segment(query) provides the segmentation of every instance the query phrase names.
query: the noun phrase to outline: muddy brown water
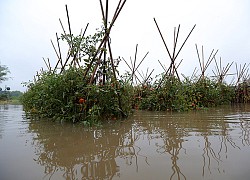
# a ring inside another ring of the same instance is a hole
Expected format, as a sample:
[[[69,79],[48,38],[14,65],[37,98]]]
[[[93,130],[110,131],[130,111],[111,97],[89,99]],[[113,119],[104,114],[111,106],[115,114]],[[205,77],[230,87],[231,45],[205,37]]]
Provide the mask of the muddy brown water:
[[[210,180],[250,180],[250,105],[224,106],[203,111],[179,113],[137,111],[127,120],[120,122],[113,122],[97,128],[85,128],[79,124],[61,123],[50,122],[46,120],[34,120],[27,118],[20,105],[0,105],[0,180],[32,180],[49,179],[53,180],[68,179],[135,179],[149,180],[154,179],[161,180],[165,179]]]

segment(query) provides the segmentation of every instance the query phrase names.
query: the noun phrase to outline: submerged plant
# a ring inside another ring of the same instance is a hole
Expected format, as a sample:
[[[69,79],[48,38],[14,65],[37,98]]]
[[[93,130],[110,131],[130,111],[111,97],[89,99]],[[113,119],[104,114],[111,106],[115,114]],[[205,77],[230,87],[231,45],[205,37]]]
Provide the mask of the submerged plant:
[[[132,94],[130,85],[122,81],[117,81],[117,87],[112,83],[108,83],[104,85],[100,84],[89,84],[85,82],[82,76],[84,69],[71,67],[60,74],[42,73],[40,78],[36,83],[30,84],[28,91],[24,93],[22,100],[25,110],[32,113],[36,113],[40,116],[57,120],[63,120],[75,122],[81,121],[88,125],[97,124],[102,120],[116,118],[121,118],[125,115],[126,116],[130,113],[131,109],[130,97]],[[122,104],[119,104],[119,96],[121,99]]]
[[[225,84],[221,83],[217,83],[217,81],[206,78],[202,79],[203,80],[192,81],[185,79],[181,81],[174,77],[168,76],[167,77],[161,76],[161,78],[156,81],[152,84],[141,86],[137,86],[135,89],[134,107],[144,110],[171,111],[184,111],[203,108],[211,107],[230,103],[234,96],[234,90],[229,86]],[[159,82],[162,84],[159,87]],[[164,78],[164,80],[161,79]]]

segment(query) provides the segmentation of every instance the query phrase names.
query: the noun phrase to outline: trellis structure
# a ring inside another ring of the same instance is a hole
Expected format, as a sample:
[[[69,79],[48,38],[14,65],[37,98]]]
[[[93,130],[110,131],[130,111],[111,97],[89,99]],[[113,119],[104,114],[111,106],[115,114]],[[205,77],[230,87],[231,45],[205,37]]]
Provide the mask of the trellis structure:
[[[98,72],[102,77],[102,84],[105,84],[108,78],[107,72],[110,68],[113,71],[111,72],[112,76],[111,81],[116,81],[116,67],[112,53],[110,40],[110,36],[111,30],[127,0],[119,0],[112,18],[110,23],[108,19],[109,11],[109,2],[110,1],[106,0],[105,7],[104,6],[102,0],[99,0],[101,9],[102,17],[104,24],[104,34],[97,47],[95,52],[91,58],[91,60],[87,66],[83,75],[83,78],[91,84],[95,83],[97,78],[99,78]],[[57,73],[59,69],[59,73],[63,72],[67,66],[72,65],[77,67],[81,67],[81,62],[82,60],[80,56],[80,45],[85,37],[86,32],[89,25],[89,22],[82,33],[82,29],[79,36],[79,43],[74,45],[74,41],[70,23],[70,18],[68,8],[66,4],[67,21],[68,23],[68,29],[69,33],[67,33],[60,18],[59,20],[63,31],[63,35],[65,36],[69,35],[68,48],[66,59],[63,61],[61,50],[60,39],[56,32],[56,36],[57,48],[51,39],[51,43],[58,59],[56,64],[54,68],[52,68],[51,64],[49,59],[43,59],[47,68],[49,72]]]
[[[138,47],[138,43],[136,46],[134,59],[133,61],[131,57],[130,56],[130,61],[131,65],[129,65],[129,63],[123,58],[122,58],[123,60],[126,64],[130,70],[131,72],[131,74],[129,78],[131,81],[131,86],[133,83],[137,84],[137,80],[140,84],[143,84],[144,81],[143,80],[141,81],[136,73],[136,72],[140,74],[138,70],[138,69],[149,53],[148,51],[141,60],[137,66],[136,63],[137,59]]]
[[[200,55],[197,44],[195,44],[196,48],[196,50],[199,62],[201,73],[199,80],[203,80],[205,77],[205,73],[207,69],[208,68],[212,61],[215,57],[218,51],[217,49],[215,53],[214,50],[214,48],[211,52],[210,55],[207,60],[205,64],[204,54],[204,50],[202,45],[202,50],[201,55]]]
[[[163,36],[158,24],[155,18],[154,17],[154,21],[159,33],[162,40],[164,44],[166,50],[171,61],[169,67],[165,72],[164,77],[163,77],[161,82],[159,83],[159,87],[160,87],[163,80],[168,76],[174,77],[176,76],[180,81],[179,73],[178,75],[176,64],[176,60],[183,47],[193,31],[196,26],[195,24],[189,33],[179,49],[178,51],[177,48],[177,44],[179,36],[180,28],[180,24],[178,27],[176,32],[176,26],[174,29],[174,41],[173,50],[171,54],[170,51]]]
[[[231,67],[233,63],[234,62],[230,63],[226,63],[228,64],[224,67],[222,67],[222,66],[221,57],[219,61],[219,66],[216,59],[214,56],[215,64],[216,64],[216,68],[215,71],[212,70],[214,74],[215,75],[213,76],[217,78],[217,82],[220,84],[224,81],[225,77],[229,75],[235,75],[233,74],[229,74],[228,72]]]
[[[235,100],[237,103],[248,102],[250,101],[250,94],[249,85],[247,81],[249,80],[249,73],[248,75],[249,68],[248,68],[250,64],[244,63],[244,65],[243,66],[239,65],[239,68],[236,62],[235,64],[236,66],[236,71],[237,79],[235,85],[235,89],[236,95]]]

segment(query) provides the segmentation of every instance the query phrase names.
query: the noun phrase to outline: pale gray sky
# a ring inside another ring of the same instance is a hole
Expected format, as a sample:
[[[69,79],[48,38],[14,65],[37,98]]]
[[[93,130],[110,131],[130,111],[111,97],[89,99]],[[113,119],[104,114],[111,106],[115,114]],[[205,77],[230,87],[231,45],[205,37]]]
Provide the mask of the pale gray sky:
[[[111,32],[112,42],[112,48],[114,57],[121,56],[128,60],[130,56],[134,57],[135,47],[139,43],[138,52],[138,60],[142,59],[148,50],[149,53],[140,71],[149,67],[149,70],[155,69],[155,74],[159,74],[163,71],[158,61],[159,60],[168,68],[170,61],[153,20],[154,16],[158,23],[170,49],[172,49],[174,28],[181,24],[179,42],[179,47],[195,23],[196,27],[181,52],[177,61],[184,59],[179,69],[179,73],[183,73],[188,76],[193,72],[194,68],[199,66],[195,45],[204,46],[205,58],[206,60],[213,49],[218,50],[217,59],[221,56],[224,66],[232,61],[242,64],[249,62],[250,54],[250,39],[249,35],[250,29],[250,0],[177,0],[173,1],[167,0],[127,0],[127,1]],[[55,64],[57,60],[49,39],[55,40],[55,33],[61,34],[62,31],[59,22],[59,18],[67,25],[65,6],[67,3],[69,11],[72,29],[74,34],[79,34],[81,28],[85,28],[86,24],[90,23],[87,34],[92,34],[96,28],[100,27],[101,23],[101,13],[99,4],[99,0],[8,0],[0,0],[0,63],[9,67],[13,78],[0,84],[2,88],[6,85],[11,87],[12,90],[25,90],[20,83],[30,81],[36,73],[41,67],[46,67],[41,57],[50,58],[51,62]],[[114,13],[114,8],[117,4],[119,0],[109,0],[111,5],[110,16]],[[121,71],[128,68],[122,62],[120,67]],[[235,65],[229,72],[235,73]],[[211,64],[210,69],[214,69],[214,64]]]

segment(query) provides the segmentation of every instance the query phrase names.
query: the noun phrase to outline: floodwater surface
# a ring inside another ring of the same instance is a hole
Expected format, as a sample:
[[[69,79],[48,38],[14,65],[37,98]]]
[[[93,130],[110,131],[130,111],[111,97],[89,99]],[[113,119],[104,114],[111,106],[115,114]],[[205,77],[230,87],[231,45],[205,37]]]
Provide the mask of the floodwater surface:
[[[117,122],[111,122],[100,127],[90,128],[85,128],[80,124],[52,122],[45,120],[28,119],[20,105],[0,105],[0,180],[36,180],[49,179],[53,180],[70,179],[133,179],[152,180],[150,179],[164,180],[168,179],[179,180],[185,179],[190,180],[250,180],[250,175],[250,105],[226,106],[205,110],[180,113],[136,111],[128,120]]]

